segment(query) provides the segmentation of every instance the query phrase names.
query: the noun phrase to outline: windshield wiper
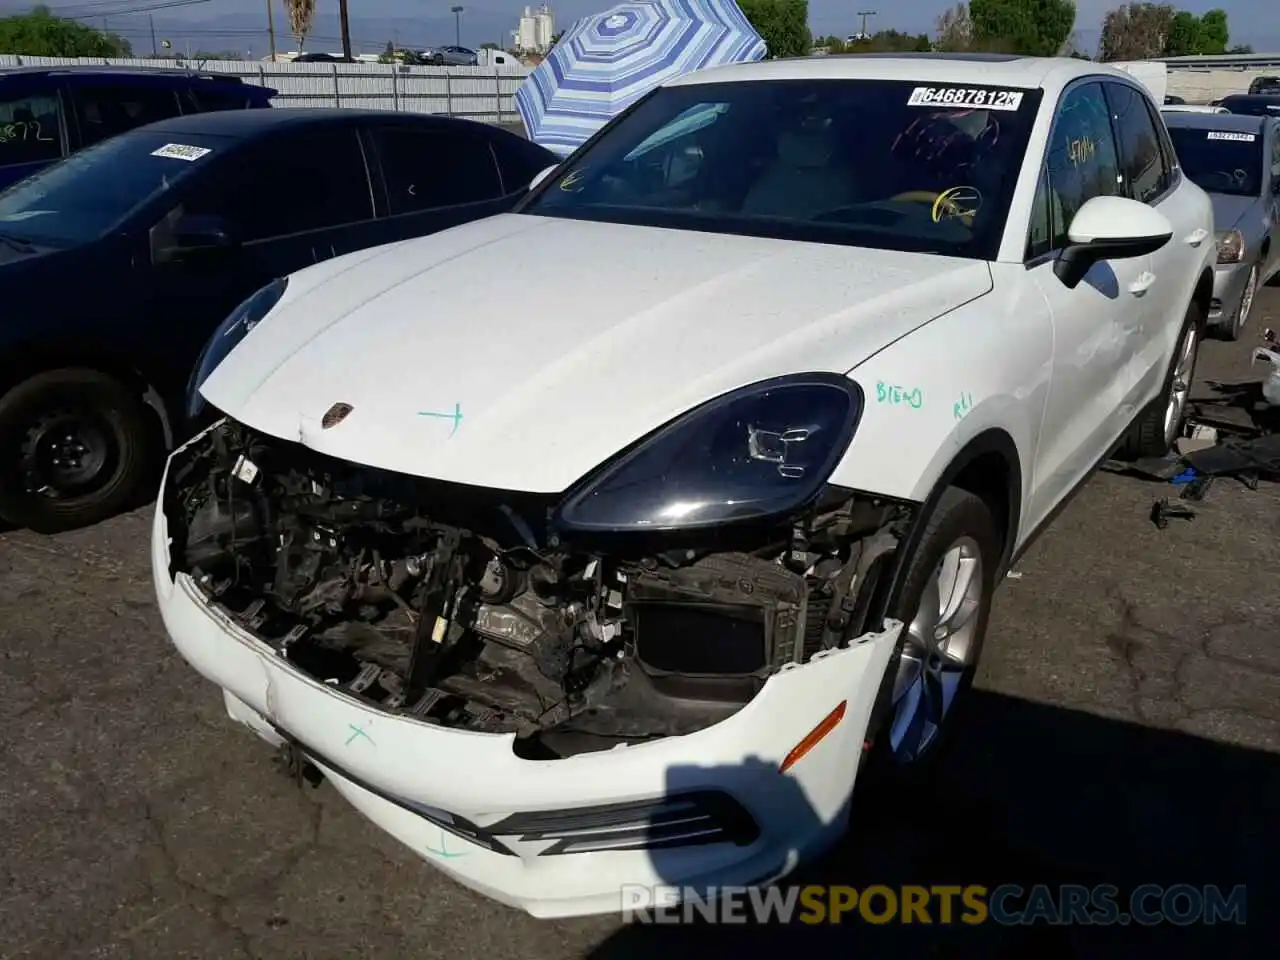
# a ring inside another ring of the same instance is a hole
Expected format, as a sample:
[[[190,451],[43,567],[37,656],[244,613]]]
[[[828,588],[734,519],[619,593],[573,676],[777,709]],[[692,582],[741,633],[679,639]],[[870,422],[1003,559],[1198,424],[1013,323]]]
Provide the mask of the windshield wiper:
[[[0,242],[17,252],[22,253],[31,253],[36,249],[27,241],[15,236],[0,233]]]

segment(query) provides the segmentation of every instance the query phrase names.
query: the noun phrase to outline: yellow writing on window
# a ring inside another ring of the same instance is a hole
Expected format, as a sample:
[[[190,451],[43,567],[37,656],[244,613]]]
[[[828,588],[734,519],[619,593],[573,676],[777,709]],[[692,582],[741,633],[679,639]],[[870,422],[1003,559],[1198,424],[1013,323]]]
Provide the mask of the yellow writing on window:
[[[1073,165],[1078,166],[1090,160],[1096,154],[1096,142],[1089,138],[1082,138],[1069,141],[1069,156]]]

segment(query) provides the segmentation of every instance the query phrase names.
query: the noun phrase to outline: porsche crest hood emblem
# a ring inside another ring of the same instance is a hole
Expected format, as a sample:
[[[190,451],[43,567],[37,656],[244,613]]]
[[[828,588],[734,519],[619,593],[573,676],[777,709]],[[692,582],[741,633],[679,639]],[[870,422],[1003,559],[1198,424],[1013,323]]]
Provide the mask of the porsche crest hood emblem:
[[[321,421],[322,429],[329,429],[339,424],[352,412],[353,408],[350,404],[340,402],[332,405],[324,415]]]

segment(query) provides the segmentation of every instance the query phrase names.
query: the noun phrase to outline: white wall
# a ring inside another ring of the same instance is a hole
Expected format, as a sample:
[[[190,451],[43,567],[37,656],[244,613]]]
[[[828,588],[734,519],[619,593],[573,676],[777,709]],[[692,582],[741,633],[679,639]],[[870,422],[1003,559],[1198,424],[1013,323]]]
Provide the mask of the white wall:
[[[1246,93],[1253,77],[1280,75],[1280,71],[1275,68],[1260,69],[1208,70],[1170,69],[1168,76],[1168,93],[1179,96],[1191,103],[1206,103],[1234,93]]]

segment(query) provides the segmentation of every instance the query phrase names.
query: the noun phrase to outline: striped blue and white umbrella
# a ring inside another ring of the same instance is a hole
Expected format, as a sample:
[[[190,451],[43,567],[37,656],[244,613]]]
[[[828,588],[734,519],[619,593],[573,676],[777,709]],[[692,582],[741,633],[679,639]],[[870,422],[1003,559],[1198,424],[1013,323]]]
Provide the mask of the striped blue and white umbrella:
[[[733,0],[632,0],[577,21],[562,36],[545,60],[532,71],[515,94],[515,102],[530,139],[561,155],[569,154],[611,119],[655,87],[672,78],[703,68],[762,59],[767,51],[765,43]]]

